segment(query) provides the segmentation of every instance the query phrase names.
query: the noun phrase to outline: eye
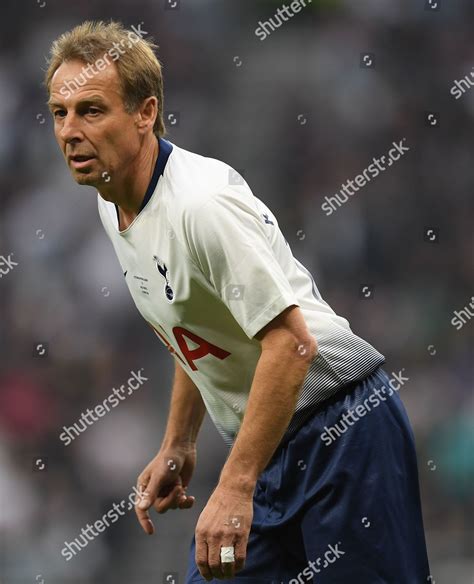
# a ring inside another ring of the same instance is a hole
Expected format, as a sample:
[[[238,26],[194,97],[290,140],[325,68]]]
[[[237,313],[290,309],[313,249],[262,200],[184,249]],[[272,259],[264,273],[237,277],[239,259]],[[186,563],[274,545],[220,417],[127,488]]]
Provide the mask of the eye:
[[[101,110],[99,108],[90,106],[92,107],[90,107],[88,108],[87,113],[91,115],[96,116],[100,114],[101,112]]]
[[[65,113],[66,113],[65,110],[63,110],[57,109],[59,110],[54,110],[53,113],[54,118],[63,117],[64,117]]]

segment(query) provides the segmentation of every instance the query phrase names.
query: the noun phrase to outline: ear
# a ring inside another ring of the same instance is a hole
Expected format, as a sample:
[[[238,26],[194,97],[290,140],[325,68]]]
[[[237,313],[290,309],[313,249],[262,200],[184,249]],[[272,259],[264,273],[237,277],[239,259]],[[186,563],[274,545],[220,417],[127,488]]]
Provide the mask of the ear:
[[[146,133],[151,130],[153,130],[154,124],[158,114],[158,99],[154,96],[150,96],[144,100],[138,109],[135,118],[135,122],[138,128],[141,133]]]

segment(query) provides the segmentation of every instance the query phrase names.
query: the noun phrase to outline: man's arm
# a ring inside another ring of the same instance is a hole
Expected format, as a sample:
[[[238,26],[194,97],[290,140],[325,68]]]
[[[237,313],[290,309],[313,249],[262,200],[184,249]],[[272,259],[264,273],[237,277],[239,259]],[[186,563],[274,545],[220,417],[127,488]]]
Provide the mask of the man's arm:
[[[185,492],[193,473],[196,462],[196,441],[203,419],[206,408],[198,389],[176,360],[175,365],[175,372],[170,409],[165,435],[159,452],[140,474],[137,480],[137,490],[141,495],[135,506],[137,517],[146,534],[150,535],[155,531],[149,515],[149,509],[152,505],[158,513],[163,513],[170,509],[178,508],[183,509],[192,507],[195,497],[187,496]]]
[[[239,432],[229,456],[222,470],[219,482],[220,486],[252,494],[259,476],[269,462],[288,426],[295,409],[300,390],[311,362],[317,354],[317,342],[309,332],[300,309],[296,306],[291,306],[284,311],[256,335],[262,346],[262,352],[257,364],[244,418]]]
[[[165,435],[163,439],[162,449],[171,448],[177,446],[194,446],[206,411],[206,408],[199,391],[194,383],[180,365],[177,359],[175,361],[175,372],[170,407]]]

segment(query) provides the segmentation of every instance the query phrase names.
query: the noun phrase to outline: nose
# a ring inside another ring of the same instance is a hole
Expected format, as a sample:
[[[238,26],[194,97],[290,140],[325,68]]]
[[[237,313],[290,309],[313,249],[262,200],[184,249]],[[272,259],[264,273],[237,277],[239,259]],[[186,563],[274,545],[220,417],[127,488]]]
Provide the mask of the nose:
[[[66,116],[63,118],[61,127],[59,131],[59,138],[66,143],[80,142],[82,138],[82,133],[79,125],[79,121],[76,115],[72,112],[68,112]]]

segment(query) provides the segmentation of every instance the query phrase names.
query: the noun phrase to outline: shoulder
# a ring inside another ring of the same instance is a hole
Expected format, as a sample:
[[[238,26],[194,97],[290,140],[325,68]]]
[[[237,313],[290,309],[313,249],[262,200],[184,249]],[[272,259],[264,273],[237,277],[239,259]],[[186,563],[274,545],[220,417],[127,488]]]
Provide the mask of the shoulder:
[[[173,145],[173,150],[164,173],[166,187],[163,197],[166,204],[168,217],[172,223],[182,224],[204,215],[208,212],[228,211],[237,213],[245,209],[258,214],[258,203],[249,186],[234,168],[222,161],[191,152]]]

